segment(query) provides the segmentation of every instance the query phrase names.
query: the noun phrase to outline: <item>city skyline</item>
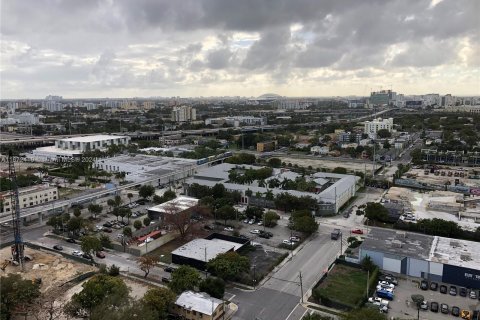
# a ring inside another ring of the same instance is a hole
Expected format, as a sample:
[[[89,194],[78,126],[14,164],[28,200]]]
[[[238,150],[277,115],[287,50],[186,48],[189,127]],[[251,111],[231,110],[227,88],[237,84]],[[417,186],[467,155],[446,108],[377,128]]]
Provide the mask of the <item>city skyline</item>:
[[[2,99],[42,99],[49,94],[58,94],[67,98],[170,97],[258,96],[269,92],[291,97],[369,96],[370,92],[388,88],[404,94],[450,93],[456,96],[478,95],[480,91],[480,26],[476,16],[479,10],[479,1],[348,1],[320,3],[316,1],[260,1],[253,4],[246,1],[213,1],[159,1],[51,2],[35,1],[2,1],[1,25],[2,49],[0,74]]]

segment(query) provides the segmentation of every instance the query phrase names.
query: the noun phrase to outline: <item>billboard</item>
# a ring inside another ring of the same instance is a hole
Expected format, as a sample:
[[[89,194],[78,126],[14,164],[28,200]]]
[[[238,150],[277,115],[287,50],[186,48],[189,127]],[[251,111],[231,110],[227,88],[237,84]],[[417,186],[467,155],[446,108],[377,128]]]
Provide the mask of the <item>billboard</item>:
[[[453,284],[468,288],[480,289],[480,270],[444,264],[443,269],[442,282]]]

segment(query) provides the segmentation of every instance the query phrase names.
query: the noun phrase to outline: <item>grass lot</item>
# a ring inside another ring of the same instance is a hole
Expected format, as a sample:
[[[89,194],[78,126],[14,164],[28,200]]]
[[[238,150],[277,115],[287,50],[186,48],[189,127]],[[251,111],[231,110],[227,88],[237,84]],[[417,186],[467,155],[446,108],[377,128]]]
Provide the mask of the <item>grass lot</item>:
[[[337,301],[349,305],[354,306],[365,297],[365,293],[367,281],[367,274],[364,270],[358,269],[344,265],[336,264],[325,279],[314,291],[319,294],[327,297],[331,300]],[[314,294],[315,296],[319,295]]]

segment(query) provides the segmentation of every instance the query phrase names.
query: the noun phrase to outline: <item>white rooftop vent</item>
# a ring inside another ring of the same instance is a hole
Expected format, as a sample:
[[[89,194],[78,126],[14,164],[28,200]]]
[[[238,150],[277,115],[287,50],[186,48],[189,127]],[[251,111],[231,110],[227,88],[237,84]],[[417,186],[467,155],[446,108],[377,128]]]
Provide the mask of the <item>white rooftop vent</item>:
[[[470,253],[463,253],[460,255],[460,259],[463,261],[468,262],[466,261],[470,261],[472,260],[471,255]]]

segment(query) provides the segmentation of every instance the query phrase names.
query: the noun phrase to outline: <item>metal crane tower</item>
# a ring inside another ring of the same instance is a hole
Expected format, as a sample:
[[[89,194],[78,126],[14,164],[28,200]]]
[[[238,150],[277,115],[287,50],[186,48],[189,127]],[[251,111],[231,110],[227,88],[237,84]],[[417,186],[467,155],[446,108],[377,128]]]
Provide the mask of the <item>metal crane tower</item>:
[[[11,149],[8,156],[9,176],[11,183],[11,191],[10,195],[11,197],[12,219],[14,234],[14,245],[12,245],[12,256],[13,260],[17,262],[23,271],[24,268],[24,245],[21,233],[21,228],[20,208],[18,188],[13,156]]]

